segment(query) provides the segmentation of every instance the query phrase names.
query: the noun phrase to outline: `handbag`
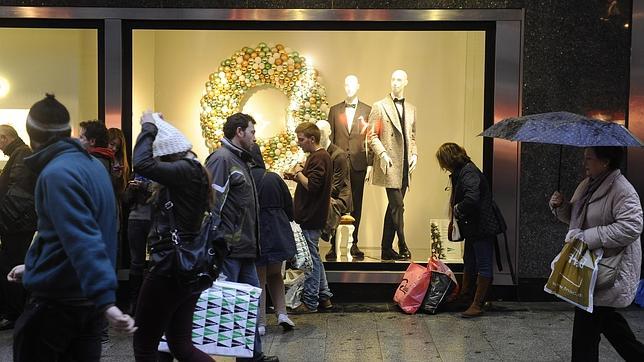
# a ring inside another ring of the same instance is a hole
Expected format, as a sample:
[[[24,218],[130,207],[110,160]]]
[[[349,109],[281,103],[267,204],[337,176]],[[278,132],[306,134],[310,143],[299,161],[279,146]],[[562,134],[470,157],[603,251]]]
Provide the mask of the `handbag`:
[[[599,262],[598,268],[597,279],[595,286],[595,290],[600,290],[610,288],[614,285],[616,279],[619,273],[619,269],[622,259],[624,253],[622,249],[618,254],[608,257],[603,257]]]
[[[461,235],[460,230],[458,224],[458,220],[454,217],[456,216],[452,216],[452,219],[449,224],[448,229],[448,240],[451,241],[463,241],[464,239]]]
[[[259,311],[259,300],[262,289],[247,284],[223,281],[218,280],[201,293],[194,310],[192,322],[192,341],[195,347],[207,354],[249,358],[253,356],[254,342]],[[163,352],[171,352],[164,335],[157,349]]]
[[[186,282],[190,284],[202,282],[206,285],[210,285],[218,276],[220,267],[227,250],[227,245],[223,237],[219,232],[219,227],[221,220],[217,213],[210,212],[203,219],[199,233],[195,235],[191,241],[182,240],[181,235],[177,228],[173,209],[174,205],[170,198],[168,188],[165,188],[167,200],[164,205],[170,224],[170,244],[174,251],[174,268],[175,276],[182,282]]]

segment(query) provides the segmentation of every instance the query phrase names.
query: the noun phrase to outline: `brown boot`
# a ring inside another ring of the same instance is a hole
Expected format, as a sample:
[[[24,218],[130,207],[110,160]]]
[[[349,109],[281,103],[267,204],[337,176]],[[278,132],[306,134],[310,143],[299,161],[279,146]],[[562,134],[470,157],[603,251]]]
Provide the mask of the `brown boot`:
[[[482,306],[483,306],[487,292],[491,282],[491,278],[483,277],[479,275],[477,279],[477,284],[476,293],[473,301],[469,308],[464,312],[460,315],[464,318],[468,318],[477,317],[483,314]]]

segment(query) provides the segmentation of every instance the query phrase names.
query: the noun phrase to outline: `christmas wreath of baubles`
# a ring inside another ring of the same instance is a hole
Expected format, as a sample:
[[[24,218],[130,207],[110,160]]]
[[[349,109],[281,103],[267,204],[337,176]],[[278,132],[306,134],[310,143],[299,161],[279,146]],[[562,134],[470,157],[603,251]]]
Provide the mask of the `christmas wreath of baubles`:
[[[203,137],[208,148],[212,151],[220,147],[220,140],[224,137],[223,125],[227,117],[241,110],[243,95],[254,87],[271,86],[283,92],[289,98],[285,128],[276,135],[266,138],[258,138],[257,142],[262,152],[267,168],[277,172],[287,170],[299,157],[300,151],[297,145],[294,131],[298,124],[307,121],[315,122],[327,118],[328,108],[325,88],[321,85],[318,73],[309,60],[281,44],[270,44],[262,42],[255,47],[244,47],[236,52],[229,58],[223,60],[217,70],[209,75],[204,94],[201,100],[201,110],[200,121]]]

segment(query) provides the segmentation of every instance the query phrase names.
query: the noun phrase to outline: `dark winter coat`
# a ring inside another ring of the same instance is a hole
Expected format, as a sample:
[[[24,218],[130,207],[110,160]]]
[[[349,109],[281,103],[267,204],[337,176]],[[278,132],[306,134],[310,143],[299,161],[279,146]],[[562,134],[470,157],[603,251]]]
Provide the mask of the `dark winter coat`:
[[[453,195],[451,202],[452,209],[457,219],[460,232],[465,239],[474,241],[482,239],[491,240],[486,236],[494,236],[500,232],[500,227],[495,215],[492,205],[492,194],[487,180],[483,174],[474,163],[469,162],[455,171],[450,175]]]
[[[151,271],[159,275],[172,275],[173,271],[171,262],[174,257],[174,251],[169,244],[171,227],[168,211],[164,207],[169,197],[173,204],[172,211],[175,221],[175,225],[181,236],[182,242],[191,241],[199,231],[205,213],[208,209],[208,190],[209,186],[207,173],[198,160],[186,158],[170,162],[165,162],[153,157],[152,146],[158,130],[153,123],[144,123],[133,151],[134,172],[161,185],[153,210],[151,231],[148,238],[153,256]]]
[[[256,265],[262,265],[278,263],[292,258],[296,251],[294,236],[290,224],[293,219],[293,207],[292,198],[286,184],[279,175],[261,168],[253,168],[251,172],[257,188],[260,208],[260,237],[261,255],[256,261]]]
[[[10,157],[0,175],[0,233],[3,242],[8,242],[12,234],[20,234],[21,236],[29,233],[33,234],[36,228],[36,215],[34,205],[34,190],[36,178],[35,174],[28,169],[24,164],[24,159],[32,154],[31,150],[22,140],[18,138],[8,145],[3,152]],[[28,243],[32,240],[29,238]]]
[[[65,302],[72,300],[78,302],[87,299],[100,309],[116,302],[117,281],[115,267],[117,247],[117,221],[116,206],[110,179],[101,163],[87,152],[77,141],[66,138],[43,148],[25,159],[25,165],[38,175],[35,191],[35,205],[38,216],[38,233],[26,254],[23,286],[34,296]]]
[[[214,193],[214,210],[220,212],[221,224],[220,229],[230,249],[229,258],[257,258],[260,252],[259,247],[259,211],[256,187],[251,175],[248,163],[253,161],[250,153],[232,144],[227,138],[221,140],[222,146],[210,155],[206,161],[206,166],[212,177],[212,186]]]

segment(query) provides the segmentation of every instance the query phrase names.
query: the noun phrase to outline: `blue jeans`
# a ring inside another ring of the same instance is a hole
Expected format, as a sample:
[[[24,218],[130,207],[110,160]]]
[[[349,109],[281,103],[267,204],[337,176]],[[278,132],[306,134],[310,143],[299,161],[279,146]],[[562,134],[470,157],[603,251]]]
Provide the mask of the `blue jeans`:
[[[479,275],[488,278],[493,278],[493,270],[492,266],[493,262],[493,251],[495,239],[494,235],[493,237],[486,237],[478,239],[466,239],[464,243],[464,270],[472,276]]]
[[[245,259],[225,258],[222,265],[221,274],[226,275],[226,281],[242,283],[245,283],[255,287],[260,287],[259,279],[257,273],[254,260],[249,258]],[[262,351],[261,339],[257,328],[259,325],[259,312],[256,321],[256,327],[254,345],[254,357],[261,355]],[[241,361],[245,359],[238,358],[237,360]]]
[[[319,247],[318,243],[321,234],[321,230],[303,230],[304,237],[306,238],[310,253],[311,253],[313,263],[312,270],[305,273],[305,279],[303,288],[302,301],[309,309],[316,310],[320,300],[329,300],[333,295],[330,290],[327,281],[324,267],[319,254]]]

